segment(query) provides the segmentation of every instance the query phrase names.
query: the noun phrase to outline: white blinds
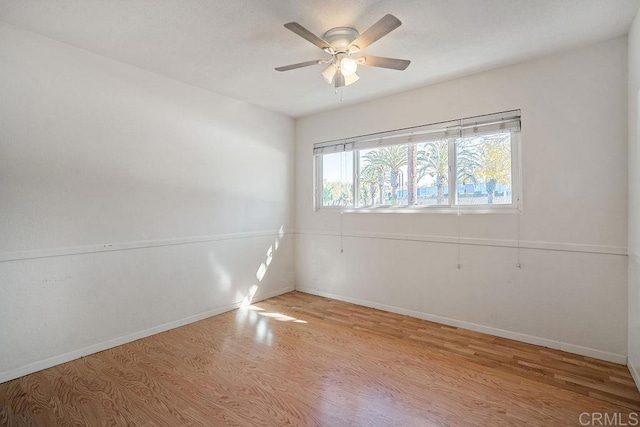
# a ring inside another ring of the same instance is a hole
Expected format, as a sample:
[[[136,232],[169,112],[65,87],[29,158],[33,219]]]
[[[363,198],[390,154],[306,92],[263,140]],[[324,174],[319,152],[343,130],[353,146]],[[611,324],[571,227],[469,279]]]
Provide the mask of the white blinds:
[[[509,111],[432,124],[351,138],[320,143],[314,145],[314,155],[319,155],[337,152],[367,149],[385,146],[424,142],[449,138],[466,137],[476,135],[484,135],[504,131],[519,132],[521,127],[520,110]]]

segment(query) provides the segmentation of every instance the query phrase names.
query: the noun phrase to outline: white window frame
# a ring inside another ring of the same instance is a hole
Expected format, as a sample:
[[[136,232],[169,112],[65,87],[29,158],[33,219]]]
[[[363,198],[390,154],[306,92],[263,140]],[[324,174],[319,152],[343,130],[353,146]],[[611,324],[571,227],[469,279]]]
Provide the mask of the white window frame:
[[[523,208],[520,110],[514,110],[505,112],[482,116],[473,117],[459,120],[469,122],[476,119],[490,118],[499,115],[517,115],[518,126],[517,130],[511,130],[510,142],[511,146],[511,174],[512,204],[459,205],[457,188],[456,173],[457,162],[456,155],[456,142],[448,143],[449,157],[449,177],[448,181],[449,199],[449,205],[429,205],[395,206],[387,205],[371,207],[356,207],[359,200],[359,149],[352,148],[348,150],[349,146],[353,147],[360,140],[370,141],[374,138],[401,138],[416,129],[420,129],[425,126],[410,128],[336,141],[330,141],[314,145],[314,151],[319,147],[334,147],[333,152],[353,152],[353,194],[354,206],[323,206],[323,155],[328,153],[314,154],[313,159],[314,188],[313,189],[314,211],[325,210],[349,213],[399,213],[403,212],[410,213],[521,213]],[[392,145],[406,145],[412,143],[408,140]],[[460,136],[451,136],[452,139]],[[382,144],[382,146],[393,144]]]

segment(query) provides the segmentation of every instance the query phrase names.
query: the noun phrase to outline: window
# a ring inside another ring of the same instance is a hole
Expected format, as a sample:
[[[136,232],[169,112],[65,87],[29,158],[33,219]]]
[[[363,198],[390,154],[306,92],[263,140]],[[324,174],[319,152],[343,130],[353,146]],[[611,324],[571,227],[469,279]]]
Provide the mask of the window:
[[[461,138],[455,142],[456,158],[456,175],[457,205],[489,205],[494,204],[511,205],[513,201],[512,172],[511,132],[502,132],[474,137]]]
[[[519,153],[520,110],[506,112],[349,139],[318,144],[314,146],[316,178],[316,208],[334,207],[362,209],[381,208],[455,208],[469,210],[492,210],[519,206]]]
[[[338,207],[353,206],[353,196],[354,192],[353,185],[353,152],[346,152],[342,151],[323,155],[321,159],[322,187],[322,207]]]

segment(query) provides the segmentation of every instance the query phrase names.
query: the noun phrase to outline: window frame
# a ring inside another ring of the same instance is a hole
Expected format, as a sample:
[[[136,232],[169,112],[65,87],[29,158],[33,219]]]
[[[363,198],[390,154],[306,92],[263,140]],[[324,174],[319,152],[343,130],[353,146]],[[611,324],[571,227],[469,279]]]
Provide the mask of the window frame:
[[[360,199],[360,187],[359,183],[360,165],[360,149],[346,149],[348,143],[344,144],[342,152],[353,152],[352,180],[353,184],[353,206],[323,206],[323,156],[330,153],[313,154],[313,191],[314,211],[317,212],[321,210],[336,211],[347,213],[455,213],[521,213],[523,209],[522,184],[521,129],[516,131],[510,130],[511,175],[512,204],[460,205],[458,200],[456,167],[457,168],[456,144],[460,137],[452,137],[448,144],[449,163],[448,168],[449,177],[448,181],[449,201],[448,205],[425,205],[397,206],[389,205],[362,207],[357,206]],[[392,144],[386,145],[407,145],[413,142],[408,142],[403,144]],[[389,132],[392,136],[396,131]],[[520,110],[513,110],[518,112],[519,117]],[[423,142],[414,142],[418,144]]]
[[[357,184],[356,186],[359,171],[354,169],[360,165],[356,155],[356,151],[353,151],[353,170],[352,174],[353,186],[354,206],[324,206],[323,203],[323,160],[322,162],[323,155],[314,155],[313,174],[314,189],[313,187],[314,211],[316,212],[321,209],[324,210],[340,210],[340,211],[357,209],[355,207],[357,192],[356,194]]]

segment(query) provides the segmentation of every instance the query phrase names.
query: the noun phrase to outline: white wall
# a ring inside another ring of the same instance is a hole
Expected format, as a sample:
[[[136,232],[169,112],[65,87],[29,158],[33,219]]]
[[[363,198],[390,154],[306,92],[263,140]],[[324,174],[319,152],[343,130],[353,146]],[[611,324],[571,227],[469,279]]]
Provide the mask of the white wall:
[[[628,45],[629,76],[628,91],[629,121],[628,119],[629,145],[629,236],[628,240],[629,256],[629,329],[628,333],[629,349],[629,367],[640,390],[640,135],[639,131],[640,119],[639,101],[640,97],[640,13],[636,18],[629,34]]]
[[[4,24],[0,24],[0,321],[0,382],[80,356],[232,308],[258,285],[255,300],[293,289],[293,239],[288,232],[281,236],[279,230],[290,230],[293,225],[293,154],[294,120],[78,49]],[[278,248],[261,283],[255,274],[278,239]]]
[[[300,119],[296,123],[296,289],[307,291],[567,350],[622,363],[627,359],[627,47],[625,37],[535,60]],[[317,142],[519,108],[522,112],[522,139],[524,214],[477,215],[344,213],[326,210],[313,212],[312,145]],[[520,223],[520,270],[517,266],[518,219]],[[462,268],[458,271],[458,227],[462,243],[459,249]],[[342,221],[344,254],[340,252],[340,222]],[[366,83],[366,69],[361,80]]]

